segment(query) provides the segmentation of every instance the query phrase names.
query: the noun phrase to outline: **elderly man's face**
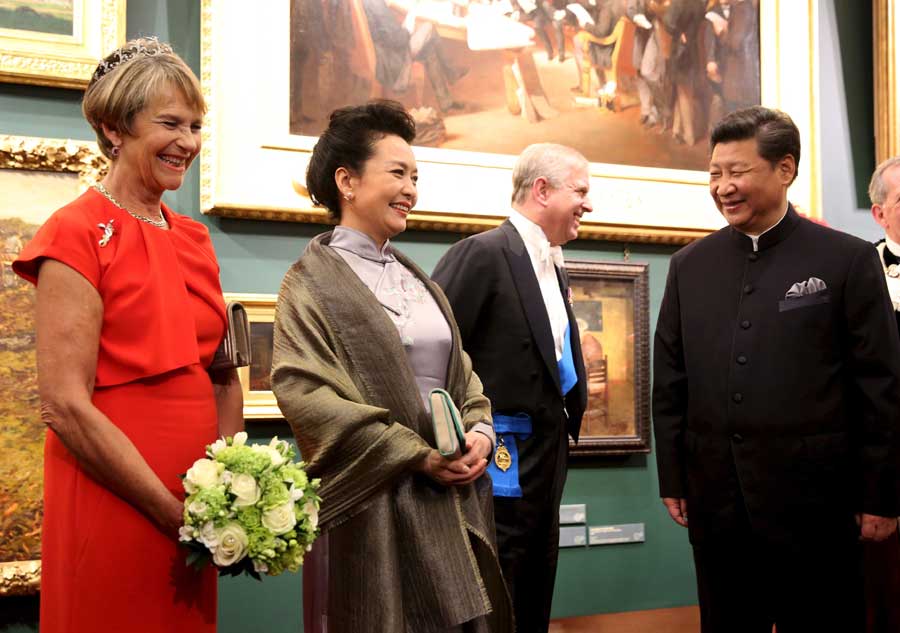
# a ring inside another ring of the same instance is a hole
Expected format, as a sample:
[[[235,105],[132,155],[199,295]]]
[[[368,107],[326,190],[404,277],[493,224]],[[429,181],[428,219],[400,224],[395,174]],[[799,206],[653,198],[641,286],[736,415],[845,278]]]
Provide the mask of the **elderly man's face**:
[[[562,245],[577,237],[581,218],[583,214],[592,211],[592,207],[589,196],[590,176],[587,163],[573,168],[559,189],[550,188],[546,206],[539,223],[551,245]]]
[[[752,139],[719,143],[713,149],[709,170],[710,182],[710,193],[718,209],[730,225],[745,233],[758,234],[772,226],[786,209],[786,191],[792,180],[796,168],[792,157],[787,156],[774,165],[759,155],[756,140]]]
[[[885,186],[886,194],[882,204],[876,204],[872,206],[872,214],[876,221],[884,228],[887,235],[891,240],[900,243],[900,166],[893,166],[885,171],[882,175],[882,180]]]

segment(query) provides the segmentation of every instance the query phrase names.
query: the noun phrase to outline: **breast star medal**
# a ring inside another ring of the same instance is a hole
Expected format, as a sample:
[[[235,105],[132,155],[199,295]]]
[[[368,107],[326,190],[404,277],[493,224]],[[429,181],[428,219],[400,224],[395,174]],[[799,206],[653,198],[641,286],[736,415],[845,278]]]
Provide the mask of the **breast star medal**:
[[[505,472],[509,469],[512,463],[512,459],[508,449],[503,442],[502,436],[499,440],[498,446],[495,451],[494,458],[494,462],[498,469]]]
[[[110,219],[106,224],[100,223],[97,225],[103,232],[103,236],[99,239],[98,243],[100,247],[104,247],[108,244],[110,239],[114,234],[115,230],[113,224],[115,219]]]

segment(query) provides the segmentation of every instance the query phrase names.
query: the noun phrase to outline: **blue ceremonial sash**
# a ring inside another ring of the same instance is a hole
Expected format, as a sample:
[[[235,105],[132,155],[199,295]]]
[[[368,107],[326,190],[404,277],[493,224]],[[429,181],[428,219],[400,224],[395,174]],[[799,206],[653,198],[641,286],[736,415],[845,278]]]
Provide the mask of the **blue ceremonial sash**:
[[[564,344],[561,357],[558,363],[558,367],[562,394],[565,395],[574,387],[578,380],[573,357],[570,330],[570,326],[567,325],[564,337]]]
[[[522,413],[510,415],[495,413],[493,417],[494,430],[497,437],[497,450],[503,445],[509,453],[511,464],[505,472],[498,467],[493,459],[488,463],[488,468],[493,484],[493,496],[519,498],[523,496],[519,481],[519,461],[517,439],[525,439],[531,435],[532,429],[532,419],[528,414]]]

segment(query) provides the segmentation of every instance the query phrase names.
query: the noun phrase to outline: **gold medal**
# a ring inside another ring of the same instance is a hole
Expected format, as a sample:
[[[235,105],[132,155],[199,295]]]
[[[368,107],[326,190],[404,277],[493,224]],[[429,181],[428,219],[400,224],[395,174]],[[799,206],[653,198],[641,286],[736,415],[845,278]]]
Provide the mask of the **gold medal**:
[[[506,446],[501,443],[497,448],[494,455],[494,463],[501,471],[506,472],[510,467],[512,463],[512,458]]]

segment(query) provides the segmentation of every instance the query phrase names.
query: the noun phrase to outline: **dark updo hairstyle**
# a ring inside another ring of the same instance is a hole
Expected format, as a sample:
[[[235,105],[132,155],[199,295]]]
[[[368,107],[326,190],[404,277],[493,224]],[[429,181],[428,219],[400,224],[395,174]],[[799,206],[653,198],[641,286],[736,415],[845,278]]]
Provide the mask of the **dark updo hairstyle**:
[[[335,180],[335,171],[342,166],[355,175],[361,174],[365,164],[374,154],[374,144],[386,136],[394,134],[411,144],[415,137],[415,122],[401,104],[388,100],[373,100],[363,105],[343,107],[331,113],[328,127],[314,146],[306,175],[307,190],[314,204],[326,208],[331,218],[339,221],[341,214],[340,200],[341,196]]]
[[[718,121],[710,135],[710,152],[720,143],[739,141],[756,138],[758,155],[774,166],[786,156],[791,155],[795,162],[794,180],[799,167],[801,146],[799,130],[790,117],[782,111],[761,106],[752,106],[728,114]]]

